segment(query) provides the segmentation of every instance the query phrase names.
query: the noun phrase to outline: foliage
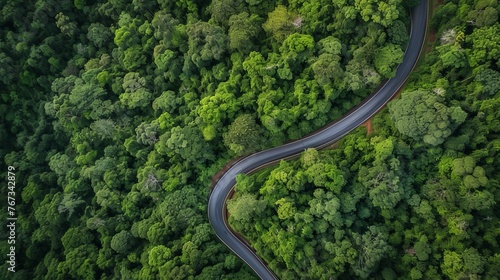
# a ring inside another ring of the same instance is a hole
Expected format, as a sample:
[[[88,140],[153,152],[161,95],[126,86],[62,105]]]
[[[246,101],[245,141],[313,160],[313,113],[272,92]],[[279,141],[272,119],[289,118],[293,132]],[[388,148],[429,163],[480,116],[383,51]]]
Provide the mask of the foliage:
[[[406,90],[372,121],[372,132],[367,136],[365,129],[359,129],[344,138],[335,148],[322,151],[307,148],[298,160],[287,162],[259,171],[256,175],[238,177],[235,198],[253,195],[253,201],[267,201],[266,209],[259,213],[250,212],[245,224],[230,218],[231,225],[246,238],[281,279],[395,279],[399,277],[411,279],[496,279],[498,274],[498,186],[499,178],[497,106],[498,102],[498,50],[494,33],[498,25],[496,13],[499,1],[462,1],[447,3],[438,7],[433,20],[440,29],[436,37],[442,38],[425,56],[410,80]],[[324,87],[342,78],[352,87],[366,79],[361,73],[369,73],[356,59],[361,54],[361,48],[355,51],[344,72],[322,69],[321,65],[338,65],[345,51],[334,37],[320,40],[321,52],[312,69],[317,81]],[[373,58],[375,68],[379,74],[389,78],[402,55],[395,45],[406,40],[389,31],[389,43],[377,49]],[[334,1],[334,5],[354,2],[364,20],[377,15],[377,8],[384,8],[385,2],[378,6],[369,1]],[[279,95],[274,94],[268,100],[280,102]]]
[[[273,38],[280,42],[284,41],[288,35],[292,34],[296,30],[300,28],[302,19],[290,12],[288,10],[285,6],[279,4],[273,11],[269,13],[266,21],[262,26],[265,31],[271,34]]]
[[[248,114],[244,115],[238,116],[230,126],[227,133],[223,135],[224,143],[228,148],[236,154],[240,155],[255,151],[261,146],[260,139],[262,139],[261,128],[259,125],[257,125],[254,119],[251,115]]]
[[[231,157],[274,146],[310,133],[354,107],[396,69],[408,40],[409,8],[416,1],[328,0],[310,1],[190,1],[94,1],[3,1],[0,10],[0,153],[2,171],[13,165],[16,169],[16,207],[17,223],[16,258],[18,279],[255,279],[253,272],[217,240],[209,225],[205,214],[211,176]],[[378,134],[367,138],[360,133],[345,139],[338,150],[325,153],[308,149],[296,163],[285,163],[259,177],[239,178],[230,220],[246,235],[282,279],[307,279],[369,277],[398,275],[434,279],[438,276],[494,279],[499,274],[497,201],[499,112],[498,89],[498,1],[449,1],[437,10],[434,23],[438,28],[439,47],[432,50],[409,85],[421,98],[402,96],[425,121],[414,139],[409,129],[397,134],[387,113],[374,127]],[[9,279],[5,253],[0,279]],[[398,113],[409,122],[415,120],[400,107]]]
[[[448,107],[441,103],[439,95],[426,91],[416,91],[412,92],[404,92],[399,99],[392,102],[388,105],[391,116],[396,126],[401,133],[417,140],[422,140],[426,143],[435,146],[444,142],[447,137],[451,135],[453,131],[459,125],[465,121],[467,114],[459,107]]]

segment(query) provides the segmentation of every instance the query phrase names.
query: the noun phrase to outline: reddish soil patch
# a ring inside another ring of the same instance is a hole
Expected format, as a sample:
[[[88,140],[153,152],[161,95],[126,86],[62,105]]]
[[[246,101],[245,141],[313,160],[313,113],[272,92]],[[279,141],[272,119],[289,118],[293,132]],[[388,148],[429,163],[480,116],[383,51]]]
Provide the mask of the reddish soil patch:
[[[429,30],[427,41],[428,47],[427,45],[426,52],[427,53],[429,53],[432,49],[433,46],[432,46],[436,41],[436,31],[434,30]],[[432,14],[434,14],[438,6],[442,5],[444,1],[445,0],[434,0],[436,1],[432,1]]]
[[[436,31],[432,30],[431,30],[428,37],[428,43],[434,43],[436,40]]]
[[[431,52],[433,44],[435,43],[436,39],[436,31],[434,30],[430,30],[429,32],[428,39],[427,43],[428,43],[426,50],[426,54],[427,53]]]
[[[371,123],[372,119],[369,119],[368,121],[362,124],[362,126],[364,126],[367,130],[367,135],[370,135],[372,131],[372,127]]]

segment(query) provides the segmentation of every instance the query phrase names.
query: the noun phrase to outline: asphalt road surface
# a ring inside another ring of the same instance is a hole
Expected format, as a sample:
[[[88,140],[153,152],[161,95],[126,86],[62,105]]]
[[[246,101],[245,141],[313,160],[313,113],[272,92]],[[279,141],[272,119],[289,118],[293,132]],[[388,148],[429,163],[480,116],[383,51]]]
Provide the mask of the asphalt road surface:
[[[278,147],[255,153],[240,160],[224,173],[214,187],[209,198],[208,209],[209,220],[219,239],[252,268],[261,279],[278,279],[261,259],[256,255],[254,251],[234,234],[228,224],[226,213],[226,201],[235,184],[236,175],[240,173],[248,174],[272,163],[298,155],[307,148],[321,149],[338,140],[369,119],[387,103],[398,91],[402,87],[418,60],[424,44],[427,26],[428,0],[421,0],[418,6],[413,9],[411,15],[411,27],[409,44],[406,50],[402,64],[398,67],[395,77],[389,80],[377,91],[369,96],[360,104],[339,120],[306,137],[283,145]]]

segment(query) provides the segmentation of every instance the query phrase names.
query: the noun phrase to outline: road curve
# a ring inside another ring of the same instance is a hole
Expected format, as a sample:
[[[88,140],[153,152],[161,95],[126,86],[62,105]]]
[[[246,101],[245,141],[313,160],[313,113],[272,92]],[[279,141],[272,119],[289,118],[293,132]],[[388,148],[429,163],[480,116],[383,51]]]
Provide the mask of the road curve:
[[[271,163],[296,156],[307,148],[323,148],[338,140],[369,119],[393,97],[403,85],[416,64],[418,60],[425,41],[428,11],[428,0],[421,0],[418,6],[413,9],[411,15],[411,27],[409,43],[402,63],[397,69],[395,77],[389,80],[377,91],[369,96],[360,104],[339,120],[304,138],[270,149],[255,153],[241,159],[225,172],[213,188],[209,198],[208,209],[209,221],[221,241],[252,268],[261,279],[278,279],[260,258],[256,255],[252,249],[236,236],[228,225],[226,213],[226,201],[234,187],[236,175],[240,173],[250,173]]]

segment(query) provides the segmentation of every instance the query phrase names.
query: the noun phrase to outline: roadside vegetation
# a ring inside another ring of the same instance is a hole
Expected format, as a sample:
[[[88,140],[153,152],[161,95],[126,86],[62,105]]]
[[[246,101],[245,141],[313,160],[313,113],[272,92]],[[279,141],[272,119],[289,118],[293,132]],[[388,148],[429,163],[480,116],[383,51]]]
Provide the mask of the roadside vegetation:
[[[320,151],[309,149],[297,160],[280,164],[253,175],[238,177],[235,197],[229,202],[230,222],[235,230],[243,234],[281,279],[497,279],[500,274],[499,221],[500,181],[500,110],[500,24],[498,20],[499,2],[479,0],[444,1],[436,10],[430,26],[436,31],[437,40],[413,74],[404,92],[373,119],[371,133],[367,136],[364,128],[360,128],[344,138],[336,149]]]
[[[181,0],[177,1],[101,1],[69,0],[7,1],[0,1],[0,156],[2,173],[10,166],[16,167],[17,266],[15,274],[9,276],[5,260],[1,265],[1,279],[230,279],[249,279],[256,276],[216,238],[207,220],[206,205],[212,177],[231,158],[298,138],[339,117],[360,101],[382,81],[393,76],[408,40],[408,10],[416,1],[389,0],[307,1],[216,0],[212,1]],[[495,84],[480,88],[481,80],[498,74],[493,62],[496,25],[484,20],[480,29],[464,23],[468,30],[455,29],[456,34],[468,35],[457,52],[469,57],[469,48],[479,50],[471,68],[491,62],[484,75],[468,79],[478,85],[477,94],[494,99]],[[480,102],[473,108],[458,104],[448,104],[445,96],[441,102],[447,109],[438,115],[450,122],[445,126],[452,133],[460,133],[470,119],[483,112],[480,125],[494,121],[495,108]],[[489,189],[494,178],[485,157],[474,157],[476,166],[482,166],[489,183],[479,188]],[[345,187],[353,181],[340,166],[325,172],[345,177]],[[469,114],[467,121],[453,118],[459,106]],[[299,203],[284,196],[280,203],[283,209]],[[7,237],[2,233],[0,252],[8,252]],[[470,75],[447,65],[458,79]],[[437,141],[455,139],[451,135],[434,136]],[[447,94],[454,95],[453,80],[449,79]],[[456,51],[455,42],[442,51]],[[454,11],[441,17],[446,24]],[[417,135],[424,138],[434,130],[427,130]],[[290,213],[282,209],[280,218],[289,217]],[[471,136],[464,145],[479,142]],[[272,268],[283,267],[279,257]],[[257,199],[258,192],[249,194],[247,199]],[[319,199],[332,198],[326,191]],[[2,210],[0,217],[5,221],[7,212]],[[321,246],[306,249],[321,252]],[[487,44],[478,43],[489,35]],[[465,171],[461,176],[476,176]],[[268,205],[263,215],[271,213]]]

